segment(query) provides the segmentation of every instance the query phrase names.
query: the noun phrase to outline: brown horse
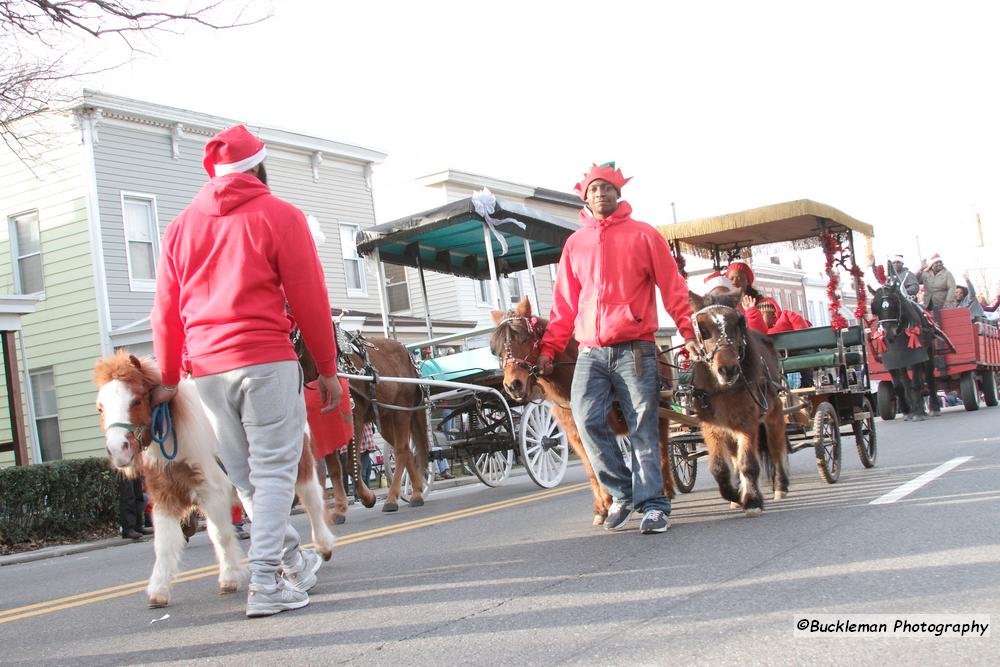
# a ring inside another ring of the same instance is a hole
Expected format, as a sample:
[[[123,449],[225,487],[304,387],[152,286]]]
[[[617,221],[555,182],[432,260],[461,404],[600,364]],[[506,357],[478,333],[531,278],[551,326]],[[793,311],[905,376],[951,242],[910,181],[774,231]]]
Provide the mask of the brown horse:
[[[547,324],[547,320],[533,316],[529,302],[526,297],[510,312],[493,311],[492,316],[497,326],[492,336],[490,346],[494,354],[502,361],[504,390],[512,398],[519,401],[533,398],[537,386],[552,404],[552,413],[564,431],[573,450],[581,460],[589,480],[594,498],[594,511],[593,526],[602,525],[612,501],[611,496],[600,486],[584,447],[570,407],[570,394],[574,365],[578,354],[578,343],[571,338],[564,352],[556,356],[553,373],[544,377],[537,374],[534,364],[540,353],[539,346]],[[669,423],[666,418],[660,418],[660,461],[664,484],[664,494],[672,499],[674,491],[669,462]],[[609,425],[617,435],[628,435],[628,429],[623,417],[616,408],[608,416]]]
[[[424,476],[429,452],[426,413],[422,407],[424,398],[421,386],[387,381],[368,382],[352,379],[349,384],[353,402],[354,440],[348,455],[357,494],[365,507],[373,507],[376,501],[375,494],[367,486],[367,480],[361,480],[358,445],[362,440],[362,430],[365,423],[375,424],[383,438],[392,446],[396,463],[382,512],[397,512],[403,472],[407,470],[413,487],[409,502],[411,506],[423,506]],[[339,369],[355,375],[368,375],[374,377],[402,377],[420,379],[408,350],[399,341],[383,338],[365,339],[357,336],[359,348],[337,350],[346,367]],[[326,456],[334,494],[334,521],[341,524],[348,508],[339,455]],[[298,337],[296,348],[307,385],[318,377],[315,360]],[[412,456],[410,446],[411,438],[414,446]]]
[[[722,497],[741,507],[747,516],[758,516],[763,508],[763,499],[758,483],[761,455],[768,455],[774,468],[774,500],[782,499],[788,491],[787,454],[783,408],[776,384],[781,375],[777,353],[771,340],[764,334],[748,329],[744,315],[727,304],[735,304],[723,296],[716,300],[689,295],[694,314],[692,323],[701,351],[700,358],[692,360],[691,367],[695,409],[709,453],[710,469],[718,484]],[[734,470],[739,482],[734,483]]]

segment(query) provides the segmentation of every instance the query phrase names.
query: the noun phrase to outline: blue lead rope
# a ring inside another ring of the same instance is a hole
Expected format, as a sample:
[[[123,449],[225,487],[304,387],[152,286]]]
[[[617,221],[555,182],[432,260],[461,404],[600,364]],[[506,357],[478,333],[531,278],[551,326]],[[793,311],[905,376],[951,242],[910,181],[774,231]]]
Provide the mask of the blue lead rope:
[[[168,401],[154,406],[151,418],[150,433],[152,440],[159,444],[162,455],[167,460],[172,460],[176,458],[178,451],[178,445],[176,435],[174,432],[172,415]],[[173,450],[169,455],[166,450],[165,444],[168,438],[172,438],[173,442]]]

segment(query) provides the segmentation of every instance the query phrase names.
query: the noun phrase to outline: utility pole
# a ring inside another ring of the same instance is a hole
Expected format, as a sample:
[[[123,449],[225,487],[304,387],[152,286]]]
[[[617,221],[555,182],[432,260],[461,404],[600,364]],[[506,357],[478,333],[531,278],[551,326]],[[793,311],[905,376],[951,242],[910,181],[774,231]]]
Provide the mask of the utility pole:
[[[671,206],[673,219],[673,223],[676,224],[677,222],[677,218],[676,213],[675,204],[676,203],[672,202],[670,204]]]
[[[981,248],[985,246],[983,230],[980,216],[977,212],[976,217],[976,222],[979,241],[978,246]]]

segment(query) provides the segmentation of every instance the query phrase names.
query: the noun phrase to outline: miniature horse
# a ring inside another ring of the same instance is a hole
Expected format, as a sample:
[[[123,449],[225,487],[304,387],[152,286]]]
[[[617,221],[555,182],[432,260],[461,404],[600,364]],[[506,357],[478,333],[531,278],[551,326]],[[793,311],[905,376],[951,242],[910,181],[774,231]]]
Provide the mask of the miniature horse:
[[[246,570],[230,517],[232,484],[216,459],[217,443],[211,423],[192,380],[182,380],[170,405],[175,439],[168,439],[163,448],[151,445],[151,393],[161,382],[160,372],[152,359],[140,361],[123,350],[96,362],[94,377],[98,390],[97,405],[110,463],[129,479],[144,475],[147,490],[153,503],[155,561],[147,589],[149,607],[162,607],[169,604],[171,586],[176,575],[185,541],[180,522],[196,507],[203,512],[220,567],[219,580],[220,593],[235,592]],[[321,488],[317,480],[308,431],[306,430],[295,490],[309,515],[315,547],[325,560],[329,560],[335,539],[326,524]],[[243,504],[252,521],[252,502],[244,497]],[[164,450],[176,454],[176,458],[167,460]]]
[[[769,456],[774,468],[774,500],[786,497],[788,491],[787,454],[783,408],[778,391],[781,374],[777,353],[771,340],[764,334],[748,329],[744,315],[728,305],[731,301],[689,294],[693,314],[692,324],[701,353],[691,364],[695,412],[700,421],[710,460],[710,469],[718,484],[721,496],[742,509],[747,516],[758,516],[763,508],[763,498],[758,483],[761,456]],[[739,484],[734,483],[734,470]]]
[[[910,299],[903,297],[898,279],[892,277],[888,282],[873,293],[871,308],[873,315],[878,318],[878,328],[872,336],[872,348],[891,375],[893,389],[904,420],[921,421],[927,419],[922,393],[926,381],[932,402],[931,412],[935,415],[941,412],[937,402],[936,381],[934,370],[935,354],[935,327],[928,319],[923,308]]]
[[[408,471],[412,486],[409,504],[414,507],[423,505],[424,478],[429,452],[429,444],[423,391],[419,385],[378,380],[379,376],[420,379],[410,353],[399,341],[382,338],[367,339],[357,336],[345,346],[342,334],[338,339],[338,354],[345,367],[339,370],[358,375],[369,375],[377,380],[372,382],[350,380],[350,390],[353,401],[354,444],[348,447],[348,457],[357,493],[365,507],[372,507],[376,502],[375,494],[367,486],[367,480],[361,479],[358,448],[362,440],[362,430],[366,422],[375,424],[383,438],[392,445],[396,463],[386,499],[382,507],[383,512],[397,512],[404,470]],[[347,508],[346,492],[338,455],[326,458],[334,463],[329,473],[334,493],[334,521],[342,524]],[[296,341],[296,349],[307,386],[319,376],[314,359],[299,336]],[[403,409],[394,409],[385,406],[395,406]],[[411,455],[411,438],[414,446]]]
[[[551,412],[564,431],[573,450],[581,460],[589,480],[594,498],[594,510],[593,525],[598,526],[603,524],[612,501],[611,497],[600,485],[583,444],[570,407],[570,397],[574,364],[578,354],[577,342],[571,338],[565,351],[556,356],[553,372],[545,377],[538,376],[534,363],[540,353],[539,345],[547,325],[546,320],[533,316],[529,300],[525,298],[509,313],[493,310],[492,317],[497,326],[490,341],[491,352],[501,360],[503,371],[503,386],[506,393],[516,401],[529,400],[533,396],[536,382],[551,404]],[[675,496],[669,462],[668,419],[660,418],[660,459],[665,495],[671,498]],[[620,411],[613,409],[608,418],[609,424],[617,435],[628,435],[628,428]]]

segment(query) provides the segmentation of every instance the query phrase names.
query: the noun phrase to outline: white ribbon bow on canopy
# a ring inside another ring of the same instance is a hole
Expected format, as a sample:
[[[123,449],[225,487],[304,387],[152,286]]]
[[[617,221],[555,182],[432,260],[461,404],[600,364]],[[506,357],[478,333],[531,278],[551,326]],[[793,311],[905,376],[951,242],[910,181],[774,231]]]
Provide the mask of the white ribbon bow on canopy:
[[[508,245],[503,235],[496,229],[496,225],[507,223],[512,223],[523,229],[527,228],[524,223],[513,218],[506,218],[499,221],[491,216],[496,211],[497,205],[496,198],[490,190],[484,187],[481,191],[477,192],[472,195],[472,203],[476,213],[482,217],[493,234],[501,246],[500,256],[506,255],[508,249]]]

